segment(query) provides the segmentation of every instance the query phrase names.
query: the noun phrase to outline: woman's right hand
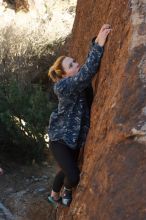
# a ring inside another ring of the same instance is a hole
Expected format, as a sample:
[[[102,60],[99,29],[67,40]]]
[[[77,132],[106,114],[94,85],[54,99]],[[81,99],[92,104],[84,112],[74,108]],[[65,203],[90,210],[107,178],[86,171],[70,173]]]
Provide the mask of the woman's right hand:
[[[99,44],[99,46],[103,47],[106,41],[107,37],[111,30],[111,26],[108,24],[104,24],[100,30],[98,35],[95,40],[95,42]]]

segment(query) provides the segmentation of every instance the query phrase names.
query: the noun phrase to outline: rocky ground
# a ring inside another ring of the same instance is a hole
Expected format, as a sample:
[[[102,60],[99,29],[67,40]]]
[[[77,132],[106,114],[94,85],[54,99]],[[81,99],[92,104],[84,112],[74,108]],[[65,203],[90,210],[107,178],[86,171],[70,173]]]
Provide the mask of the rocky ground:
[[[5,172],[0,177],[0,220],[41,220],[39,219],[46,220],[54,220],[56,211],[48,204],[47,200],[47,196],[50,191],[54,175],[55,175],[56,167],[55,163],[46,162],[42,165],[35,164],[30,166],[17,164],[11,161],[12,162],[8,161],[0,164]]]

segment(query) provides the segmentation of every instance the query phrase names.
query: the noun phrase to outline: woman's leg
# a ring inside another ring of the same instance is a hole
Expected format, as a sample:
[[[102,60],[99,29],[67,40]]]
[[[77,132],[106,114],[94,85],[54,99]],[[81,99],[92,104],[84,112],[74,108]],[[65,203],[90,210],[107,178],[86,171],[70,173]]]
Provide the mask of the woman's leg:
[[[59,165],[62,169],[62,173],[57,174],[57,178],[56,176],[53,185],[53,191],[55,192],[59,190],[62,185],[63,181],[63,172],[65,175],[64,184],[67,189],[70,189],[78,184],[79,181],[80,173],[79,169],[77,165],[77,160],[79,152],[79,148],[78,150],[73,150],[63,143],[55,141],[51,142],[50,143],[50,148],[52,152],[55,159]]]
[[[64,174],[62,170],[60,170],[56,175],[54,180],[52,189],[51,194],[52,197],[56,200],[58,200],[60,196],[59,195],[62,187],[64,183],[65,174]]]
[[[53,183],[53,191],[59,193],[64,183],[65,174],[64,173],[61,169],[56,175]]]

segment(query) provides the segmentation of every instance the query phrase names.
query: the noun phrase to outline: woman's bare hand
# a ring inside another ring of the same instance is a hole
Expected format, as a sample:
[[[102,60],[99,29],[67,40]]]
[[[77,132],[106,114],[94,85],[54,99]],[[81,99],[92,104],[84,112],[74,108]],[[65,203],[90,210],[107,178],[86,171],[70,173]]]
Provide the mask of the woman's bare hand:
[[[107,37],[111,30],[111,26],[108,24],[104,24],[100,30],[98,35],[96,39],[95,38],[95,42],[99,44],[100,46],[104,46],[104,45],[106,41]]]

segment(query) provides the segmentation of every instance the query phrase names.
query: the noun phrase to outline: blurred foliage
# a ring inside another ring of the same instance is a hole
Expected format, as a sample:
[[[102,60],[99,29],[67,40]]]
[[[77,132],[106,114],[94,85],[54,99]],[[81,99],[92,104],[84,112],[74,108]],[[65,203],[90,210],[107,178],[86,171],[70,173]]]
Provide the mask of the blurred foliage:
[[[53,83],[49,77],[48,79],[48,70],[58,56],[66,51],[66,47],[65,46],[66,40],[60,39],[46,45],[45,44],[40,56],[36,55],[31,47],[26,47],[23,56],[19,49],[20,54],[11,54],[9,45],[7,45],[8,50],[5,49],[0,64],[0,154],[4,155],[8,158],[19,160],[23,162],[42,161],[44,159],[44,153],[46,144],[43,136],[47,133],[47,129],[51,112],[57,107],[57,98],[53,91]],[[6,48],[3,44],[2,48]]]
[[[29,84],[25,87],[18,83],[17,79],[5,80],[0,81],[0,147],[0,151],[10,153],[8,154],[15,158],[19,158],[23,162],[39,161],[43,160],[43,154],[46,143],[44,136],[47,132],[47,128],[49,121],[50,114],[56,106],[55,102],[50,102],[46,92],[44,91],[41,85],[33,84]]]

